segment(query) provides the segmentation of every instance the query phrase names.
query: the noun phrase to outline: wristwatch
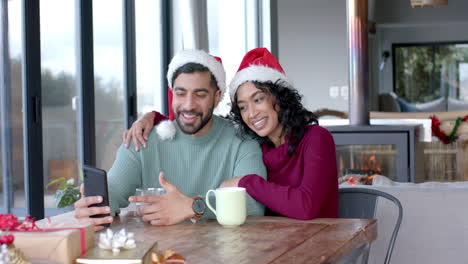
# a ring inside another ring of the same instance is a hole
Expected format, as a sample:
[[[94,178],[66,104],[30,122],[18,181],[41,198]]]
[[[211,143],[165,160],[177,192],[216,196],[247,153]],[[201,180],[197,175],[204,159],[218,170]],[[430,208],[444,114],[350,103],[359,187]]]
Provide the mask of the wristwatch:
[[[206,205],[202,198],[198,196],[193,197],[194,200],[192,204],[192,210],[194,211],[195,215],[191,218],[192,222],[196,222],[196,220],[200,219],[203,215],[204,214],[206,209]]]

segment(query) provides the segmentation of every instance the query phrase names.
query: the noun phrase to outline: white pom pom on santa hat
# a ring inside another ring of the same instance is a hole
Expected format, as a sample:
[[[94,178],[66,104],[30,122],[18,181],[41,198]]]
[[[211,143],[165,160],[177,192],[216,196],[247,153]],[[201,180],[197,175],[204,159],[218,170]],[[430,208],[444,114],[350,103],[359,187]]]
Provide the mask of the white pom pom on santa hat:
[[[176,129],[173,123],[173,121],[168,120],[164,120],[166,121],[163,121],[156,126],[156,132],[160,139],[163,140],[172,140],[174,137],[176,133]]]

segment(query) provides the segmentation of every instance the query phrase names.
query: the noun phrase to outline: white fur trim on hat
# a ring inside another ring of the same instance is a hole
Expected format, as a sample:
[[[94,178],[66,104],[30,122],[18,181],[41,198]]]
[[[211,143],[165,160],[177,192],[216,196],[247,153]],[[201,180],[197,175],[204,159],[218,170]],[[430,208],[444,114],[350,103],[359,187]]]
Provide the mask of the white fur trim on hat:
[[[170,88],[173,89],[172,84],[172,79],[173,75],[177,69],[184,65],[188,63],[198,63],[208,68],[215,78],[216,78],[217,84],[222,93],[221,97],[226,89],[226,76],[224,68],[221,62],[217,60],[212,56],[202,50],[182,50],[175,55],[171,61],[168,68],[167,77],[168,83]]]
[[[280,79],[285,82],[288,86],[292,87],[291,83],[285,74],[281,73],[281,72],[269,67],[261,65],[250,65],[249,67],[245,68],[238,72],[236,74],[229,85],[230,91],[231,100],[234,100],[234,96],[239,86],[248,81],[254,81],[263,82],[272,81],[273,83]]]
[[[176,133],[176,129],[173,123],[173,121],[167,120],[160,122],[156,127],[156,132],[160,139],[163,140],[172,140],[174,137]]]

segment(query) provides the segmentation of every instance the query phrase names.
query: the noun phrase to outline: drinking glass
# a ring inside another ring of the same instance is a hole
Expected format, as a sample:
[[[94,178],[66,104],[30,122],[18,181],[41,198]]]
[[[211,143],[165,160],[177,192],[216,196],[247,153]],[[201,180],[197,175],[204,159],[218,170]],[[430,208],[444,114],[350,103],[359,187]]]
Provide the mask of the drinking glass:
[[[154,196],[166,194],[164,188],[148,187],[150,188],[137,188],[135,192],[135,196]],[[142,207],[149,205],[149,203],[136,203],[136,212],[139,212]]]

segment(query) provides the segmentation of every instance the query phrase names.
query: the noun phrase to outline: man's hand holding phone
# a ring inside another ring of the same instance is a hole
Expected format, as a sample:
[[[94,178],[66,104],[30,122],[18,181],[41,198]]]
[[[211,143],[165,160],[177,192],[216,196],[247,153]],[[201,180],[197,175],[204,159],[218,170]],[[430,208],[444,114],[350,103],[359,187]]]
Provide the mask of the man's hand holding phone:
[[[92,196],[84,197],[84,185],[80,185],[81,199],[74,203],[75,208],[74,213],[75,218],[80,221],[84,221],[91,222],[95,225],[95,231],[98,231],[104,229],[108,226],[113,222],[113,217],[109,216],[94,218],[91,216],[101,215],[105,215],[110,213],[110,206],[94,207],[90,207],[90,206],[101,203],[103,198],[100,196]]]
[[[80,190],[82,197],[80,200],[75,203],[75,216],[78,220],[91,222],[95,224],[95,230],[101,230],[109,226],[113,219],[110,215],[109,198],[106,171],[88,166],[83,165],[83,173],[84,185],[81,185]]]

